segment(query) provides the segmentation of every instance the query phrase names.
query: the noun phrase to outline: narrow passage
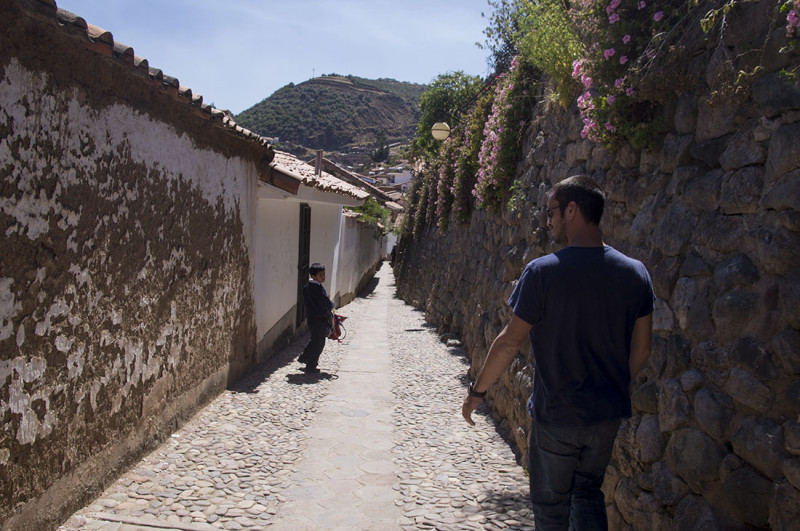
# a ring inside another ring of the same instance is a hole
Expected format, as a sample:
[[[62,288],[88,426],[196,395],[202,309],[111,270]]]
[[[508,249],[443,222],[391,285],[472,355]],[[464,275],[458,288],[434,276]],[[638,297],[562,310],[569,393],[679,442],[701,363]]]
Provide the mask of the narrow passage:
[[[527,478],[483,406],[474,417],[478,425],[471,429],[460,416],[460,406],[466,387],[467,360],[463,349],[444,345],[422,314],[396,298],[392,269],[384,263],[366,292],[338,312],[346,316],[347,337],[340,343],[329,340],[321,358],[319,375],[305,375],[296,361],[308,338],[303,335],[267,363],[213,401],[160,447],[118,480],[91,505],[78,512],[60,529],[118,531],[177,529],[184,531],[258,529],[312,530],[331,529],[365,530],[438,529],[447,530],[534,529],[528,499]]]

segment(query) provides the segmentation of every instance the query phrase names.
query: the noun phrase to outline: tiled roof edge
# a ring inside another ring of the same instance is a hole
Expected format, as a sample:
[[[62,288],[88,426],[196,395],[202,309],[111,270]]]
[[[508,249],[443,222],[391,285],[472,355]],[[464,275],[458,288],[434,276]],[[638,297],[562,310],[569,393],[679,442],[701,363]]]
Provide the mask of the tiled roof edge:
[[[222,128],[250,142],[254,142],[272,152],[273,148],[269,143],[269,139],[236,124],[230,111],[218,109],[203,102],[203,96],[196,94],[188,87],[182,86],[177,78],[165,75],[161,70],[150,66],[148,60],[135,55],[133,47],[115,41],[111,32],[87,22],[80,16],[58,7],[55,0],[17,0],[24,11],[36,13],[53,19],[58,27],[76,37],[84,39],[85,46],[96,53],[113,59],[129,67],[132,74],[162,88],[176,100],[189,106],[195,115],[209,120],[214,126]]]

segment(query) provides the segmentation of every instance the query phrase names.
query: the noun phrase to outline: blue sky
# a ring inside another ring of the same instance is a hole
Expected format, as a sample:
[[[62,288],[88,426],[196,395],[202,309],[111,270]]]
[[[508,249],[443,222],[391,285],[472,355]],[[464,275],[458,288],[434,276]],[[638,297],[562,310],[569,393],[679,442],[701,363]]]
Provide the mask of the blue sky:
[[[259,102],[290,82],[299,83],[318,75],[336,73],[373,79],[382,78],[428,84],[440,74],[460,70],[472,75],[487,76],[487,51],[477,48],[476,43],[486,41],[483,32],[488,20],[480,14],[491,12],[486,0],[70,0],[56,0],[57,5],[112,33],[116,40],[134,48],[135,53],[203,96],[205,102],[237,113]]]

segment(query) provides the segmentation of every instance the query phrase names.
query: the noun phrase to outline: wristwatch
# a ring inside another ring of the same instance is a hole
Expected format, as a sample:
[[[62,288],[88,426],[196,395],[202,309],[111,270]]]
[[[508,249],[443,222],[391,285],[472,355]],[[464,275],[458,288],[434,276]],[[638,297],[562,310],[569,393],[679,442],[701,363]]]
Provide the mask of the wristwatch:
[[[470,382],[468,392],[469,396],[473,397],[484,398],[488,391],[479,392],[474,389],[474,382]]]

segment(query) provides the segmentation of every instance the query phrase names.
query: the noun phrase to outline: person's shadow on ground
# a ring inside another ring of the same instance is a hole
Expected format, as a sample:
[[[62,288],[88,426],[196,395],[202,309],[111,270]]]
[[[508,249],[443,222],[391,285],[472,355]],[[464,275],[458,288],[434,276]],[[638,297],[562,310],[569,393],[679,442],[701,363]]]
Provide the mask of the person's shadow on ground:
[[[298,373],[286,375],[288,383],[295,385],[307,385],[316,383],[322,380],[331,380],[338,379],[338,375],[328,373],[324,371],[320,371],[322,372],[310,374],[303,373],[297,374]]]

